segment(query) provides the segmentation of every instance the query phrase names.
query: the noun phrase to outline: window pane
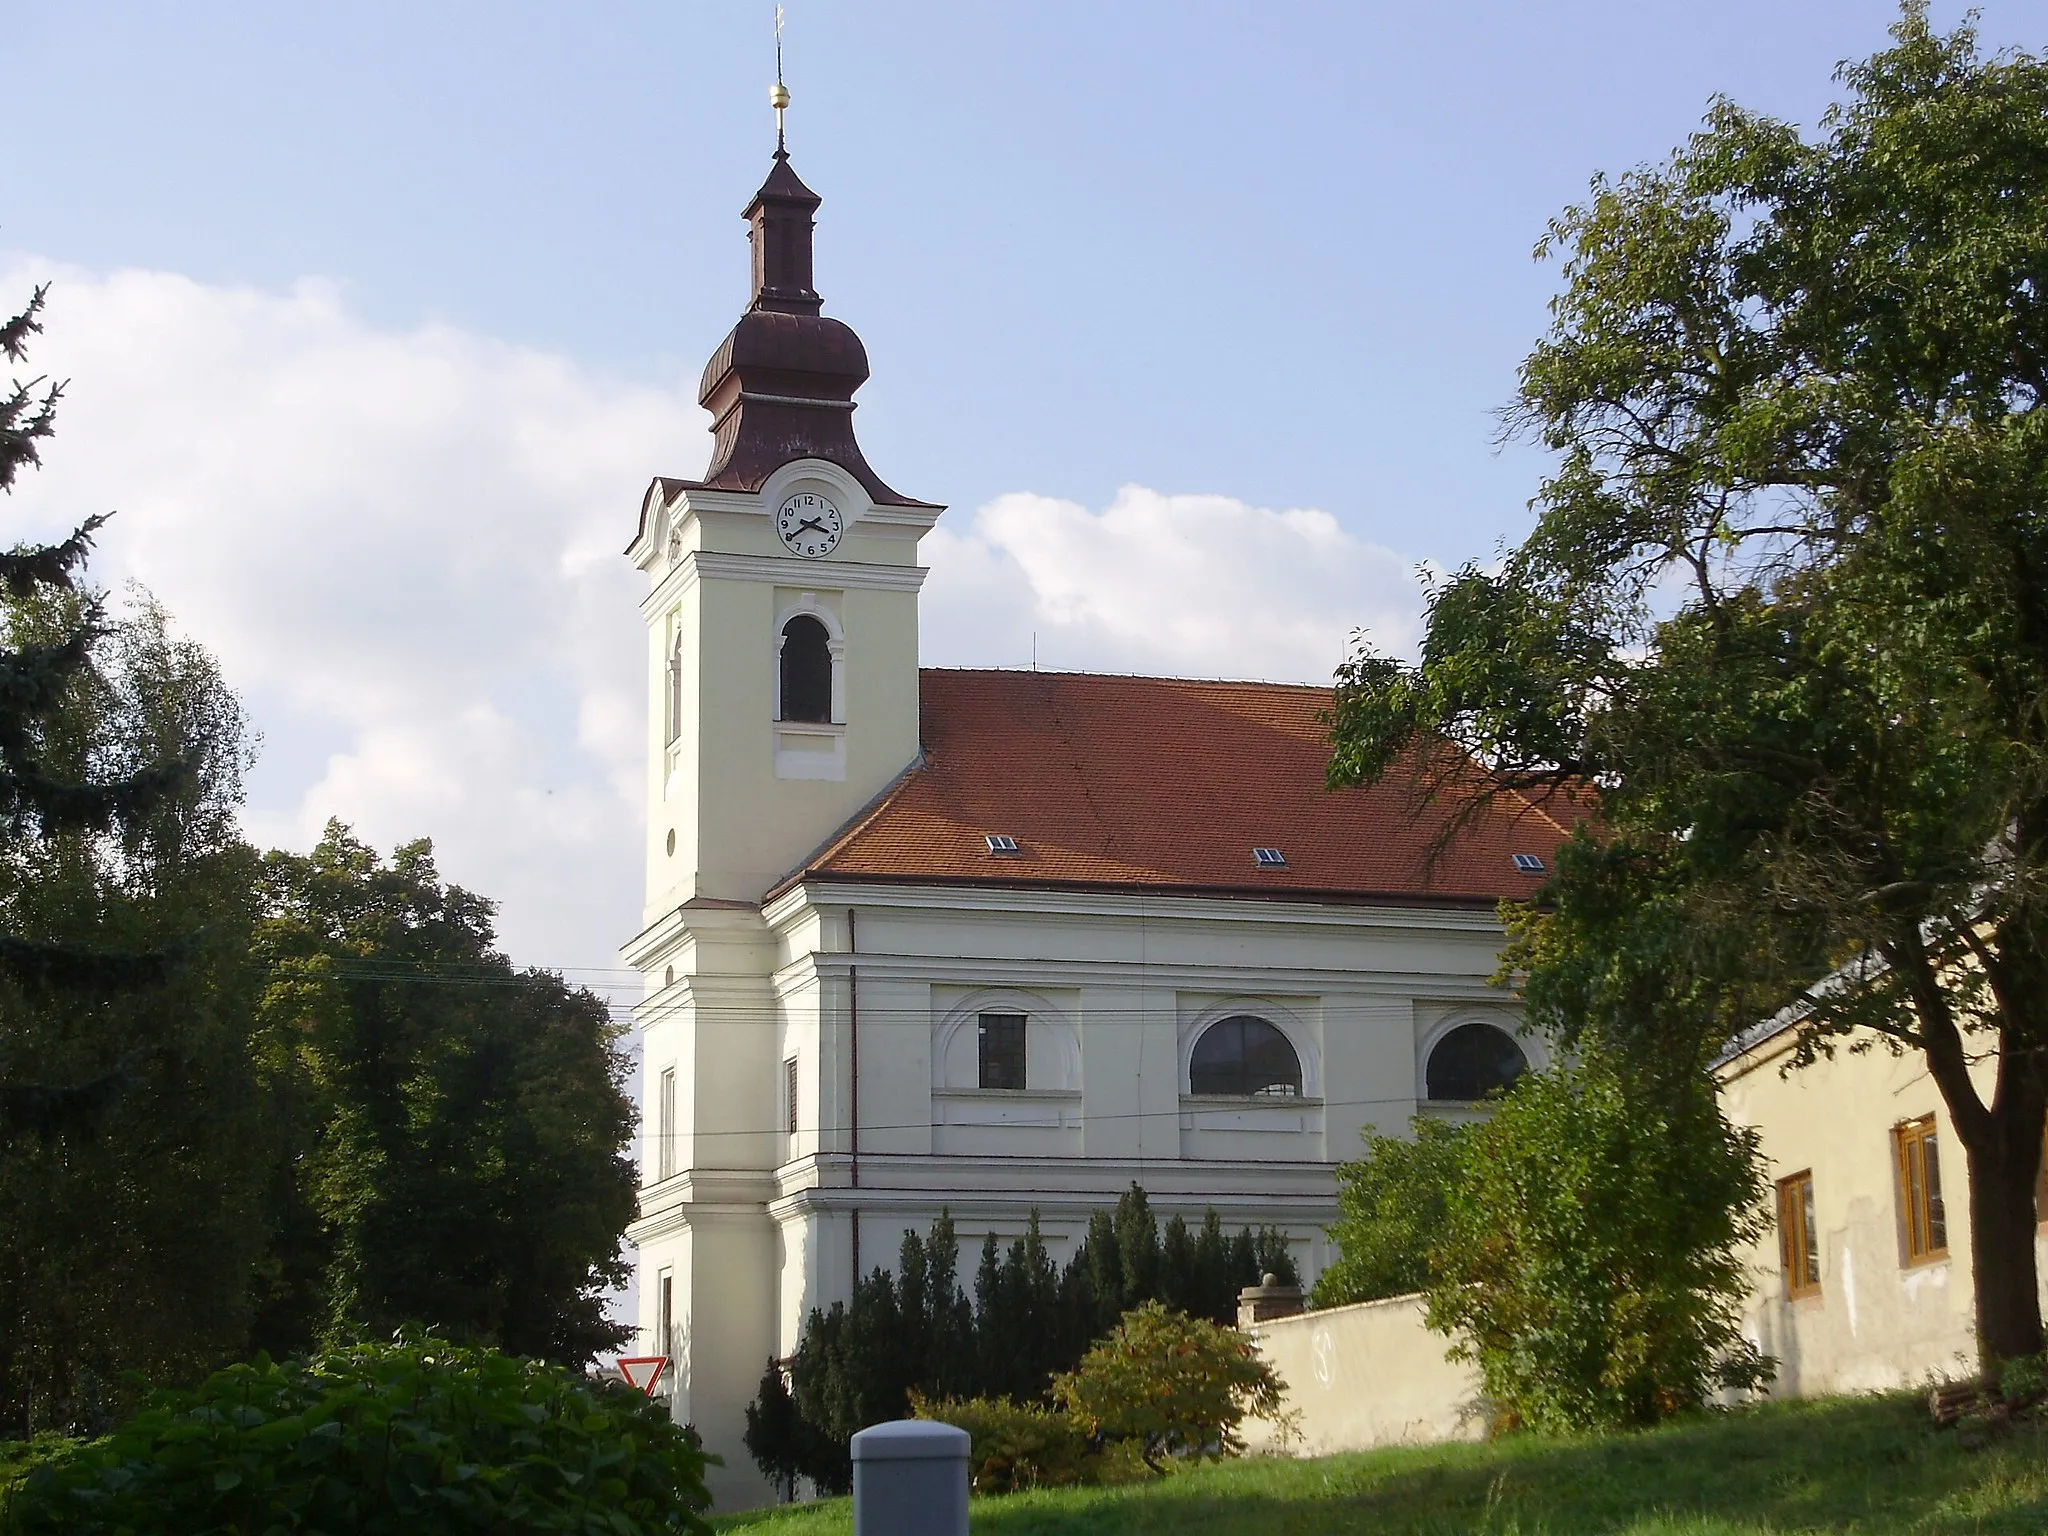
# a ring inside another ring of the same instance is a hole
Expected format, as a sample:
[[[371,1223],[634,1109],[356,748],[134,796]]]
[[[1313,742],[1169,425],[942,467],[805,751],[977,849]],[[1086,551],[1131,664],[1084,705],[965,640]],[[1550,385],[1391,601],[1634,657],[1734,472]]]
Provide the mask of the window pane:
[[[979,1017],[979,1085],[985,1089],[1021,1090],[1026,1087],[1026,1016],[1018,1014],[983,1013]]]
[[[1941,1192],[1937,1134],[1930,1125],[1920,1140],[1926,1207],[1927,1250],[1930,1254],[1946,1249],[1945,1212]]]
[[[1516,1041],[1503,1030],[1475,1021],[1452,1030],[1431,1051],[1426,1072],[1426,1091],[1431,1100],[1474,1101],[1509,1088],[1527,1069],[1527,1059]]]
[[[784,625],[780,659],[781,703],[780,718],[786,721],[823,723],[831,720],[831,658],[828,632],[821,620],[801,613]]]
[[[1299,1058],[1284,1034],[1269,1021],[1252,1016],[1235,1016],[1211,1025],[1197,1042],[1191,1057],[1189,1092],[1201,1095],[1297,1097],[1304,1092]]]
[[[1809,1287],[1817,1287],[1822,1279],[1818,1255],[1817,1223],[1812,1180],[1810,1174],[1799,1181],[1802,1211],[1804,1244],[1803,1284]]]

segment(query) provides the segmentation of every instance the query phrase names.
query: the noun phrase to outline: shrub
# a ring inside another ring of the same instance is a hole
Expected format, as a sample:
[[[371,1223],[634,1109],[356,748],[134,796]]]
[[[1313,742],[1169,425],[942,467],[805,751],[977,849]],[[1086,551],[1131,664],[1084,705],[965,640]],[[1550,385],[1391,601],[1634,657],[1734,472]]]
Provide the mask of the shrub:
[[[1027,1488],[1061,1486],[1096,1481],[1099,1457],[1092,1455],[1086,1436],[1068,1415],[1036,1403],[1021,1404],[1001,1396],[946,1400],[933,1403],[913,1393],[911,1401],[914,1416],[952,1425],[971,1435],[970,1470],[972,1489],[978,1493],[1005,1493]]]
[[[1432,1252],[1431,1327],[1460,1336],[1452,1355],[1477,1362],[1488,1394],[1509,1420],[1547,1432],[1644,1425],[1700,1405],[1718,1387],[1755,1387],[1768,1380],[1772,1364],[1739,1334],[1739,1307],[1749,1288],[1740,1252],[1768,1229],[1753,1134],[1727,1125],[1704,1078],[1651,1093],[1594,1063],[1526,1076],[1465,1140],[1461,1174],[1447,1189],[1445,1230]]]
[[[1411,1122],[1412,1139],[1366,1134],[1364,1157],[1338,1166],[1340,1218],[1328,1231],[1340,1250],[1340,1258],[1317,1279],[1312,1302],[1319,1309],[1426,1290],[1432,1281],[1429,1248],[1444,1226],[1447,1190],[1458,1177],[1465,1130],[1419,1114]]]
[[[51,1433],[36,1435],[24,1441],[0,1440],[0,1511],[4,1511],[16,1487],[25,1480],[34,1469],[49,1462],[63,1462],[73,1455],[81,1442],[75,1438]]]
[[[1194,1459],[1238,1454],[1244,1446],[1236,1430],[1246,1416],[1278,1417],[1283,1385],[1272,1367],[1258,1357],[1249,1339],[1238,1331],[1149,1302],[1125,1314],[1116,1329],[1089,1348],[1075,1371],[1055,1377],[1052,1394],[1080,1431],[1094,1440],[1135,1442],[1146,1465],[1156,1472],[1165,1471],[1164,1456]]]
[[[655,1532],[707,1532],[704,1471],[710,1459],[666,1413],[637,1392],[534,1361],[413,1336],[391,1345],[356,1347],[305,1361],[256,1360],[218,1372],[195,1390],[159,1392],[141,1413],[103,1440],[83,1445],[30,1471],[0,1518],[9,1535],[125,1536],[129,1533],[318,1530],[375,1536],[606,1531],[626,1536]]]

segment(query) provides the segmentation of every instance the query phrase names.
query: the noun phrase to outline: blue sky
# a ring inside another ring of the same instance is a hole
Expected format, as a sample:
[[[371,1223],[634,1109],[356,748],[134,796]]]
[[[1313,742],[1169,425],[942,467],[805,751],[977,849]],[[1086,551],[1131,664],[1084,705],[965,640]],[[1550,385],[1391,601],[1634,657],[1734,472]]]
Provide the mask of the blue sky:
[[[1834,61],[1880,46],[1893,9],[1879,0],[1515,4],[861,3],[791,0],[787,40],[794,163],[824,196],[819,279],[829,307],[863,332],[876,366],[860,420],[871,458],[913,491],[966,507],[1020,486],[1097,505],[1125,481],[1314,507],[1441,562],[1482,554],[1517,533],[1536,466],[1526,454],[1494,455],[1492,416],[1543,319],[1553,274],[1528,259],[1546,218],[1583,190],[1589,174],[1659,156],[1691,129],[1713,92],[1809,123],[1827,101]],[[276,288],[310,273],[336,279],[359,314],[398,327],[433,317],[637,379],[693,378],[743,297],[740,206],[764,169],[772,7],[754,0],[630,5],[414,4],[326,7],[187,4],[7,6],[15,152],[0,177],[0,241],[98,269],[136,265]],[[1993,0],[1984,28],[1991,42],[2039,40],[2041,9]],[[693,470],[704,445],[683,441],[663,469]]]
[[[742,207],[768,167],[773,6],[756,0],[658,4],[1,4],[12,144],[0,170],[0,300],[54,276],[50,332],[33,362],[74,380],[49,465],[7,509],[32,532],[116,505],[99,572],[148,583],[223,660],[266,738],[249,803],[253,837],[301,846],[335,813],[381,844],[431,833],[453,875],[504,900],[506,937],[519,958],[601,972],[637,919],[641,654],[632,575],[618,558],[648,475],[697,473],[709,448],[694,383],[746,296]],[[818,276],[828,309],[862,334],[875,368],[857,421],[869,459],[897,487],[954,508],[925,548],[927,661],[1057,665],[1323,679],[1357,624],[1397,651],[1415,638],[1415,566],[1486,558],[1522,532],[1542,461],[1495,427],[1556,278],[1529,255],[1547,219],[1605,171],[1660,157],[1692,130],[1714,93],[1811,125],[1831,98],[1834,63],[1881,47],[1895,10],[1879,0],[1505,4],[905,3],[787,0],[791,153],[821,196]],[[2043,8],[1991,0],[1985,42],[2040,46]]]

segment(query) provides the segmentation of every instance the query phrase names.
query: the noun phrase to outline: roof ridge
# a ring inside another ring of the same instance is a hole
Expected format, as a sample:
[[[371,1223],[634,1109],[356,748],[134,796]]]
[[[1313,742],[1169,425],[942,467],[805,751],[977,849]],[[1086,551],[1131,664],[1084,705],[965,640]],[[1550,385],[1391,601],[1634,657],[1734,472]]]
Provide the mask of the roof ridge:
[[[1332,692],[1335,684],[1323,684],[1237,678],[1169,676],[1152,674],[1035,668],[958,666],[920,666],[919,674],[940,673],[979,676],[1040,677],[1159,683],[1172,686],[1233,687],[1324,693]]]

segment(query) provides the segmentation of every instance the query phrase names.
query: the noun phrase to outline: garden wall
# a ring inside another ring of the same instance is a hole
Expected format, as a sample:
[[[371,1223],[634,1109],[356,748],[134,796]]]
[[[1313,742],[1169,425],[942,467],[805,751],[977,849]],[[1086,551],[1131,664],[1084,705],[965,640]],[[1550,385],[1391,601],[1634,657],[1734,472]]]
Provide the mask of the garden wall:
[[[1424,1327],[1424,1299],[1418,1294],[1261,1321],[1248,1329],[1265,1359],[1274,1366],[1286,1385],[1285,1409],[1299,1415],[1300,1440],[1284,1446],[1276,1443],[1273,1426],[1260,1420],[1246,1423],[1245,1434],[1250,1450],[1312,1455],[1390,1445],[1481,1438],[1486,1423],[1476,1407],[1480,1382],[1476,1368],[1444,1358],[1450,1340]]]

